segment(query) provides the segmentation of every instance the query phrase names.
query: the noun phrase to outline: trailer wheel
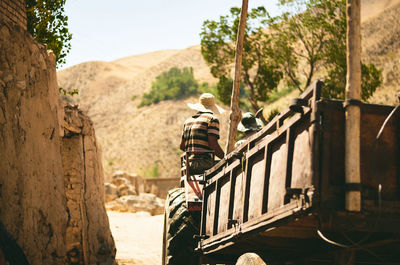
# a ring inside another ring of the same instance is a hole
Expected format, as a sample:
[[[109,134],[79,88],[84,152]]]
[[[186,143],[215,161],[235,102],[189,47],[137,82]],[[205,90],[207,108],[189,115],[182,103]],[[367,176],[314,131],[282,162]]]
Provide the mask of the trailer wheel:
[[[164,218],[163,245],[162,254],[162,265],[197,265],[199,260],[198,256],[194,251],[198,241],[192,237],[199,233],[200,213],[198,212],[189,212],[187,208],[184,188],[177,188],[169,191],[166,200]]]

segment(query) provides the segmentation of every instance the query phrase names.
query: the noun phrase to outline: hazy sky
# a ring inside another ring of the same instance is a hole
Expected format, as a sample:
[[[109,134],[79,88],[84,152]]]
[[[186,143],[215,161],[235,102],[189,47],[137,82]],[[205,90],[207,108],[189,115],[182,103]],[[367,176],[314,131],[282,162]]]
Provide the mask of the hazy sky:
[[[69,30],[73,35],[71,52],[67,55],[66,64],[61,69],[83,62],[96,60],[111,61],[122,57],[165,49],[183,49],[200,43],[199,35],[203,21],[207,19],[217,20],[219,16],[228,14],[231,7],[236,6],[241,6],[243,0],[113,0],[66,0],[66,12],[69,18]],[[249,8],[264,5],[271,15],[277,15],[279,11],[276,5],[277,0],[249,0]]]

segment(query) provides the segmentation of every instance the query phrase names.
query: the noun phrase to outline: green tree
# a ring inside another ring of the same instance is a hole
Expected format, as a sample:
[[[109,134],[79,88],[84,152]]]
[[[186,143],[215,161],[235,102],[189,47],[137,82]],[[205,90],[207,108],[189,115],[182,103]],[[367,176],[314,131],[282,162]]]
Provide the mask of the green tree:
[[[346,75],[346,0],[280,0],[282,10],[287,10],[279,17],[270,17],[264,8],[260,7],[252,10],[246,31],[243,61],[243,80],[246,87],[249,91],[249,101],[254,111],[258,108],[257,101],[266,101],[283,77],[288,87],[294,87],[301,91],[308,87],[315,78],[325,79],[325,86],[322,96],[329,97],[343,98],[344,94]],[[236,36],[238,16],[240,12],[240,8],[231,8],[231,16],[222,16],[219,21],[205,21],[201,34],[201,46],[204,59],[211,67],[211,73],[223,82],[222,76],[229,77],[234,57],[234,44]],[[381,71],[372,64],[368,65],[362,64],[362,99],[365,100],[370,97],[382,81]]]
[[[248,91],[248,100],[253,111],[257,111],[259,107],[258,101],[265,101],[268,97],[268,93],[277,86],[282,76],[279,66],[274,61],[270,59],[273,52],[269,44],[271,41],[271,37],[264,29],[268,23],[268,14],[264,7],[259,7],[251,10],[248,14],[248,20],[246,24],[242,63],[242,78],[244,89]],[[230,9],[230,15],[220,17],[219,21],[206,20],[203,24],[201,35],[201,52],[206,62],[210,65],[212,75],[220,80],[217,88],[221,97],[220,100],[225,103],[229,102],[230,98],[227,87],[230,78],[235,55],[235,44],[240,16],[240,8],[234,7]]]
[[[169,71],[164,72],[157,76],[155,81],[152,84],[150,92],[143,94],[141,102],[138,107],[141,107],[147,105],[155,104],[163,100],[180,99],[199,93],[199,86],[198,82],[194,79],[192,67],[186,67],[182,69],[176,67],[172,67]],[[204,82],[200,87],[208,86]]]
[[[276,23],[270,24],[273,31],[275,46],[280,64],[284,66],[283,71],[285,75],[285,79],[289,85],[294,86],[302,91],[311,84],[312,80],[316,78],[322,78],[325,82],[325,86],[323,90],[323,96],[343,99],[346,82],[346,0],[339,0],[335,1],[325,0],[280,0],[281,5],[291,10],[291,12],[286,12],[275,20]],[[365,100],[371,96],[382,81],[381,71],[372,64],[367,65],[362,62],[362,99]],[[306,64],[299,65],[299,62],[305,62]]]
[[[28,32],[38,41],[47,45],[47,48],[53,51],[56,56],[56,61],[58,66],[65,63],[65,58],[71,48],[71,44],[70,43],[72,36],[68,29],[68,18],[65,14],[64,8],[66,0],[27,0],[26,4],[27,22],[28,20],[27,26]]]

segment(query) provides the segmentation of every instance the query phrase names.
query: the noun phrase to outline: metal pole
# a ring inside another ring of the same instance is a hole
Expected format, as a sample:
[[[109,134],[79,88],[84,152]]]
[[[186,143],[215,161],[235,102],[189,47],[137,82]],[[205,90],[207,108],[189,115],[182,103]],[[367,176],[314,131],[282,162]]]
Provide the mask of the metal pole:
[[[346,96],[347,104],[345,115],[346,119],[345,140],[345,179],[346,183],[351,183],[358,184],[361,182],[360,173],[360,119],[361,117],[360,106],[356,104],[350,104],[353,102],[359,102],[361,98],[361,46],[360,23],[360,0],[347,0],[347,59]],[[346,192],[346,210],[351,211],[361,211],[361,194],[360,190],[351,190]]]
[[[233,151],[237,131],[237,127],[240,121],[241,117],[241,113],[238,105],[239,99],[240,81],[241,75],[242,55],[244,36],[246,23],[248,4],[248,0],[243,0],[242,5],[237,38],[236,48],[235,63],[235,73],[231,99],[231,103],[229,127],[228,139],[226,149],[226,153]]]

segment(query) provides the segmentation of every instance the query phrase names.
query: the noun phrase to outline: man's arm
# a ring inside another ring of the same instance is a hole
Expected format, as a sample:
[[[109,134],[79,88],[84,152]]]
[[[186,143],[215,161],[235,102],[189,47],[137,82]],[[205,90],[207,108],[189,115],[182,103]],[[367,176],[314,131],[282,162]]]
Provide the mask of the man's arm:
[[[183,137],[181,138],[180,149],[183,151],[185,151],[185,145]]]
[[[218,140],[216,136],[212,135],[208,135],[208,141],[209,147],[213,150],[214,150],[216,156],[223,160],[224,157],[224,152],[220,146],[218,142]]]

